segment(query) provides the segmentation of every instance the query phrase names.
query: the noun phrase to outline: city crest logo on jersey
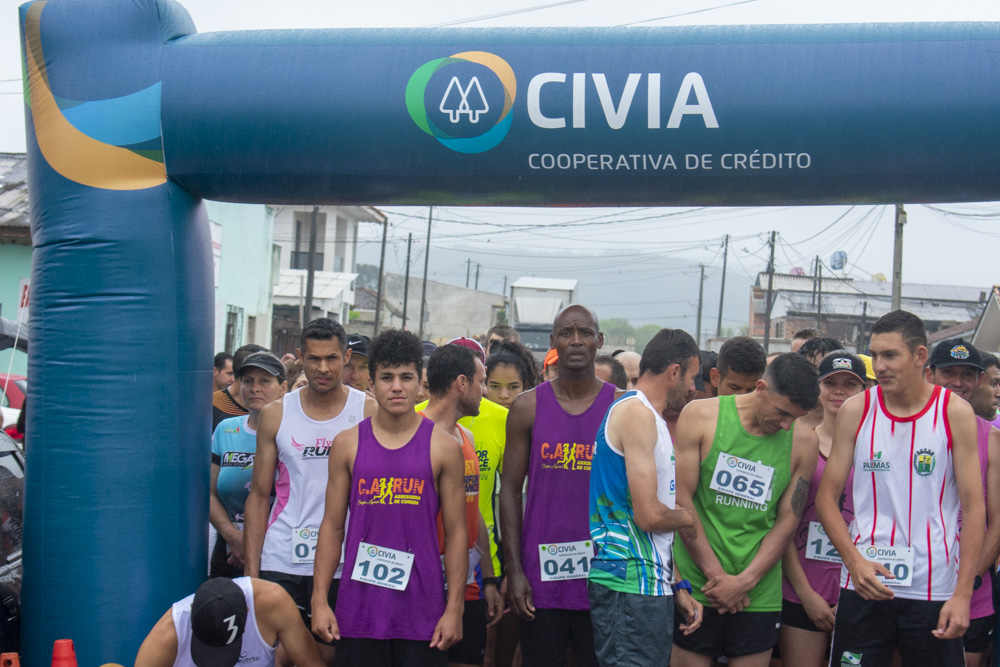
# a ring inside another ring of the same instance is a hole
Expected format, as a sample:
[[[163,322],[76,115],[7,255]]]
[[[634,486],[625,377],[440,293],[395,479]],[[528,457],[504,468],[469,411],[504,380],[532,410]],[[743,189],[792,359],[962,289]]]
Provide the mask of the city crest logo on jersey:
[[[914,454],[913,463],[914,471],[921,476],[927,476],[931,475],[935,468],[936,464],[936,455],[932,450],[926,449],[921,449]]]
[[[559,443],[551,444],[546,442],[541,445],[540,452],[543,469],[558,469],[574,471],[590,471],[595,447],[594,443]]]
[[[426,480],[408,477],[380,477],[369,480],[361,477],[358,481],[357,491],[359,505],[391,505],[395,504],[410,505],[420,505]]]
[[[969,358],[970,354],[968,348],[960,344],[953,347],[950,351],[950,356],[955,359],[961,360],[965,360]]]
[[[243,470],[251,469],[253,466],[255,454],[251,453],[230,451],[224,453],[221,459],[221,467],[237,467]]]
[[[420,66],[411,76],[406,86],[405,101],[411,119],[425,133],[436,138],[444,146],[454,151],[469,154],[483,153],[497,146],[507,135],[512,123],[512,109],[516,94],[516,80],[513,70],[505,60],[493,54],[479,51],[467,51],[432,60]]]

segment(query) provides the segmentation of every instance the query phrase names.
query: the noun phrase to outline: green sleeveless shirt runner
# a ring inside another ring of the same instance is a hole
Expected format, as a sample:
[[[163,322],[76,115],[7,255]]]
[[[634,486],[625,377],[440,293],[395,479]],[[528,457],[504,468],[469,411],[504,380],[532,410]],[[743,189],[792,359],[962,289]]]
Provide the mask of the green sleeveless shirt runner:
[[[753,560],[765,535],[775,524],[779,499],[790,482],[792,431],[783,431],[767,436],[755,436],[748,433],[740,422],[734,396],[722,396],[720,402],[716,431],[711,450],[700,466],[699,479],[693,502],[707,537],[724,571],[732,575],[740,574]],[[780,559],[749,594],[751,603],[746,611],[757,612],[781,611],[782,605]],[[707,577],[695,563],[680,540],[675,540],[674,547],[676,566],[681,576],[691,581],[694,597],[707,606],[711,606],[701,588],[707,583]]]

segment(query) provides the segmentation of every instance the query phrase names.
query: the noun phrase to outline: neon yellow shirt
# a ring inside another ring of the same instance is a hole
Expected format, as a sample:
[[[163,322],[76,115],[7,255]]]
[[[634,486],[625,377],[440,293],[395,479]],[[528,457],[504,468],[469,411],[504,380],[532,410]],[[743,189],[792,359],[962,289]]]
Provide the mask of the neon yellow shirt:
[[[505,447],[507,408],[483,398],[480,405],[480,414],[475,417],[464,417],[458,422],[471,431],[474,437],[474,444],[479,459],[480,473],[480,487],[479,500],[480,510],[489,533],[490,547],[495,576],[500,575],[500,566],[495,535],[495,523],[494,502],[496,482],[501,471]],[[427,405],[426,401],[416,406],[416,411],[423,411]]]

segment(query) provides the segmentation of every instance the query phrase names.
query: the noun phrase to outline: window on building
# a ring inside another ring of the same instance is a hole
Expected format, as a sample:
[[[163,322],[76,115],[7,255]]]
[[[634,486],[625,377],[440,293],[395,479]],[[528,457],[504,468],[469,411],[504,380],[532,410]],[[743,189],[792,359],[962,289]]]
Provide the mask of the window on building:
[[[231,353],[243,344],[243,308],[231,305],[227,305],[225,339],[225,349]]]

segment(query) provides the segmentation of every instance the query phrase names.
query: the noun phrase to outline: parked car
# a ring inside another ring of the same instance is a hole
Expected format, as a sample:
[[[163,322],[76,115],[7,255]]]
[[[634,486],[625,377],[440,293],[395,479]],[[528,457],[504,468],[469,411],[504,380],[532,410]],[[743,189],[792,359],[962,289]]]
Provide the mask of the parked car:
[[[5,434],[0,431],[0,652],[18,652],[20,631],[20,601],[22,577],[22,559],[21,555],[23,526],[24,473],[24,460],[16,444]]]
[[[27,392],[27,380],[26,376],[0,373],[0,421],[0,430],[16,423]]]

